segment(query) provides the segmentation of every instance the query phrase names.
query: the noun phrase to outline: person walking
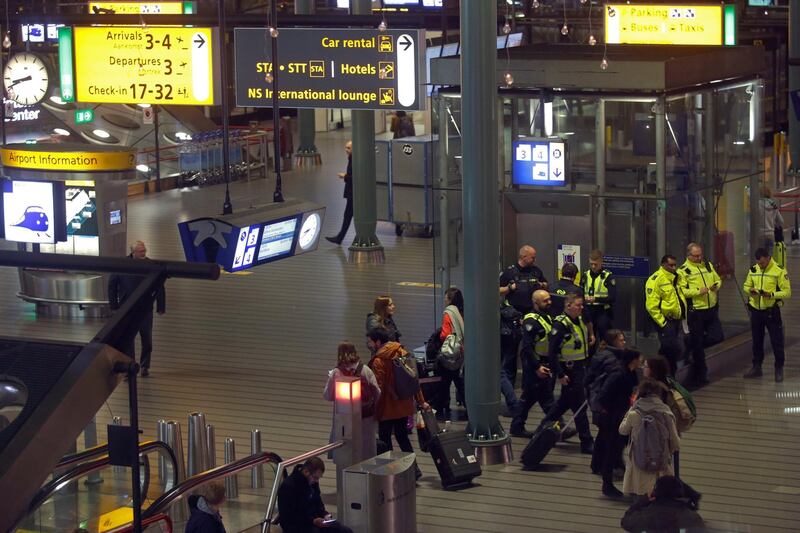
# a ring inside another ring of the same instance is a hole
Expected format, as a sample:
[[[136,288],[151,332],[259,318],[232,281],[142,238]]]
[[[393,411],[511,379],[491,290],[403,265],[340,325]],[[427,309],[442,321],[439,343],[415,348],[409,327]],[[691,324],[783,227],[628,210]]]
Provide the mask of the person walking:
[[[410,442],[407,431],[407,418],[415,413],[415,401],[423,411],[430,411],[431,409],[420,389],[413,397],[399,398],[396,393],[394,371],[394,359],[406,356],[407,353],[398,342],[390,341],[386,330],[382,328],[373,328],[367,332],[367,345],[373,355],[369,364],[375,375],[377,383],[382,392],[376,407],[376,419],[378,423],[378,431],[379,439],[388,445],[389,450],[393,450],[392,439],[393,434],[401,450],[405,452],[413,452],[413,448]],[[417,478],[421,477],[421,472],[415,462]]]
[[[744,374],[744,378],[756,378],[763,376],[762,367],[764,356],[764,328],[768,331],[774,356],[775,382],[782,382],[784,378],[784,330],[780,309],[785,299],[791,298],[791,287],[787,271],[777,265],[765,248],[760,248],[755,251],[756,263],[749,270],[743,286],[745,293],[749,294],[748,305],[750,316],[753,350],[752,368]]]
[[[662,400],[663,387],[653,379],[645,378],[639,385],[637,398],[632,407],[628,410],[619,426],[619,434],[630,437],[623,487],[623,493],[645,496],[651,492],[657,479],[665,475],[674,475],[672,456],[681,446],[675,422],[675,418],[670,409]]]
[[[396,309],[393,299],[389,296],[379,296],[374,302],[373,307],[373,311],[367,315],[366,324],[366,332],[376,328],[382,328],[386,330],[390,341],[399,342],[401,335],[393,319]]]
[[[690,243],[687,247],[687,260],[677,271],[680,278],[679,284],[683,287],[688,306],[689,345],[692,351],[691,381],[697,386],[709,384],[707,367],[705,357],[705,347],[721,342],[723,338],[722,326],[719,317],[718,292],[723,282],[711,263],[703,258],[703,248],[698,243]]]
[[[373,457],[377,454],[376,445],[376,431],[375,410],[382,391],[371,368],[361,362],[354,344],[347,341],[339,342],[337,350],[337,366],[328,372],[328,379],[323,394],[324,400],[335,401],[335,381],[342,377],[359,377],[361,382],[362,422],[362,457],[367,458]],[[329,442],[335,442],[333,425]]]
[[[144,276],[129,274],[113,274],[109,277],[108,288],[108,295],[109,305],[112,313],[116,312],[134,292],[143,280]],[[153,310],[151,305],[142,318],[137,328],[138,334],[141,338],[141,355],[139,363],[141,367],[141,375],[147,378],[150,374],[151,357],[153,346]],[[127,257],[139,260],[147,260],[147,250],[144,241],[137,241],[131,248],[131,252]],[[166,305],[165,290],[163,284],[157,290],[155,300],[157,313],[161,315],[165,313]],[[135,334],[121,351],[135,360]]]
[[[453,335],[453,342],[456,346],[460,345],[463,351],[464,331],[464,322],[463,318],[464,308],[464,296],[458,288],[450,287],[445,291],[444,298],[445,309],[443,313],[441,329],[439,339],[443,344],[449,336]],[[437,358],[437,373],[441,379],[436,396],[437,403],[434,407],[439,415],[445,419],[450,417],[450,395],[451,385],[454,384],[456,389],[456,403],[465,406],[464,377],[463,363],[460,369],[449,369],[444,367],[441,360]]]
[[[343,241],[351,223],[353,216],[353,197],[352,174],[352,141],[348,141],[345,145],[345,151],[347,155],[347,163],[346,172],[338,174],[338,177],[344,181],[344,187],[343,196],[346,200],[346,204],[340,231],[337,235],[332,237],[328,236],[325,237],[329,242],[340,245]]]
[[[663,355],[669,360],[673,375],[677,370],[677,364],[682,352],[680,340],[681,321],[686,318],[687,305],[677,272],[677,261],[674,256],[667,254],[662,257],[660,269],[648,278],[645,287],[646,294],[645,298],[646,308],[658,329],[658,337],[660,342],[659,353]]]

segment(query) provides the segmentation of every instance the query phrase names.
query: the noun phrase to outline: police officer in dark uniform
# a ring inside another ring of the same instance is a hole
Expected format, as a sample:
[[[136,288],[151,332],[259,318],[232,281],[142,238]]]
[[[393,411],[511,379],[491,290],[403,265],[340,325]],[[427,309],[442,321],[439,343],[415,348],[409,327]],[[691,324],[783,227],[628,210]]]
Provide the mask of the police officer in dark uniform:
[[[532,296],[534,291],[547,286],[547,281],[541,269],[535,265],[536,251],[530,244],[520,247],[517,263],[506,268],[501,274],[499,280],[499,292],[501,297],[523,315],[529,313],[532,309]],[[522,333],[518,333],[501,337],[501,354],[502,358],[501,375],[501,389],[514,389],[517,371],[517,357]]]
[[[580,409],[586,400],[584,388],[585,375],[589,357],[589,349],[595,342],[582,316],[583,308],[583,297],[573,293],[566,296],[564,313],[555,319],[549,335],[548,348],[550,370],[562,385],[560,396],[543,420],[542,424],[557,420],[569,409],[576,414],[575,423],[581,442],[581,453],[593,454],[593,438],[591,434],[586,408]]]
[[[564,263],[561,269],[561,278],[554,284],[550,290],[550,294],[553,302],[550,311],[553,318],[554,318],[564,313],[564,307],[565,299],[568,294],[575,294],[583,296],[583,290],[574,282],[579,272],[577,266],[573,263]]]
[[[553,320],[549,313],[551,302],[551,295],[546,290],[536,290],[533,296],[533,302],[534,310],[523,318],[523,336],[520,353],[523,368],[522,389],[522,394],[510,427],[510,435],[517,437],[531,438],[532,433],[524,430],[529,411],[537,401],[546,415],[551,408],[554,401],[553,391],[554,385],[550,370],[547,365],[548,334],[552,328]]]
[[[616,280],[610,271],[603,269],[603,253],[599,250],[592,250],[589,256],[589,271],[582,276],[581,283],[585,299],[585,306],[596,337],[601,339],[605,338],[605,333],[613,327],[613,306],[616,300]]]

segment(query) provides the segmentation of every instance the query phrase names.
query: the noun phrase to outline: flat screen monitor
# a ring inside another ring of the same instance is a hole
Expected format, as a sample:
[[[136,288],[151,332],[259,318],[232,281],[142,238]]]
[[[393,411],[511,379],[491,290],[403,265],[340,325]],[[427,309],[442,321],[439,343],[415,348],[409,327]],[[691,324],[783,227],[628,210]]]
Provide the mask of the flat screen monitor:
[[[289,219],[265,224],[263,230],[258,251],[258,261],[260,262],[285,256],[291,254],[293,248],[298,220],[296,216]]]
[[[9,180],[2,180],[2,222],[3,236],[6,240],[18,242],[50,244],[66,240],[65,207],[64,184],[60,182]]]
[[[109,214],[109,225],[114,225],[121,224],[122,222],[121,210],[112,210]]]
[[[523,139],[513,142],[512,183],[519,186],[534,185],[538,186],[559,187],[566,185],[566,144],[563,140],[533,139]]]

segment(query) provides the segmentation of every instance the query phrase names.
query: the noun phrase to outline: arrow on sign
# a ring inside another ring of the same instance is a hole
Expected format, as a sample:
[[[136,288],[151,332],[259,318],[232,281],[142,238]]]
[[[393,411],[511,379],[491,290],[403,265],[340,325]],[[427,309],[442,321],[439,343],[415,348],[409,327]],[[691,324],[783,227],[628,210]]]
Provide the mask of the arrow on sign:
[[[559,178],[561,174],[561,171],[559,169],[555,169],[553,172],[553,175],[557,178]]]
[[[197,49],[202,48],[206,41],[203,39],[202,35],[198,34],[197,34],[196,38],[192,41],[197,44]]]
[[[403,51],[407,51],[409,47],[413,46],[413,41],[407,36],[405,34],[399,42],[399,44],[403,46]]]

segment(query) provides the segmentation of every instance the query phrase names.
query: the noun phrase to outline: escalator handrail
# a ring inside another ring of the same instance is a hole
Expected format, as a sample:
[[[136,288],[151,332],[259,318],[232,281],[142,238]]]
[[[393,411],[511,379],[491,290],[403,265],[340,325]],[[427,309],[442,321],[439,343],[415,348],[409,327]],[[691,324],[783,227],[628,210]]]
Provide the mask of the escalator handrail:
[[[41,487],[32,500],[29,506],[27,516],[34,511],[51,497],[57,491],[65,485],[74,480],[94,472],[102,469],[110,464],[110,459],[107,453],[93,460],[84,462],[75,466],[69,470],[58,475],[48,483]],[[151,451],[160,450],[164,452],[169,458],[172,464],[173,482],[173,486],[177,486],[177,461],[171,448],[165,443],[161,441],[147,441],[139,443],[139,454],[142,455]]]
[[[281,461],[278,465],[273,483],[264,518],[262,522],[262,533],[267,533],[270,528],[273,516],[274,508],[277,501],[278,490],[281,482],[281,478],[286,476],[286,469],[294,465],[304,462],[312,457],[318,456],[343,446],[346,441],[337,441],[321,447],[291,458],[285,461]]]
[[[223,478],[265,463],[281,464],[282,460],[277,454],[270,452],[260,452],[197,474],[188,478],[163,494],[142,512],[142,519],[161,513],[177,500],[181,498],[193,489],[216,479]]]
[[[108,454],[108,443],[107,443],[94,446],[72,454],[66,455],[60,460],[56,466],[56,470],[73,467],[73,465],[82,463],[94,458]]]

